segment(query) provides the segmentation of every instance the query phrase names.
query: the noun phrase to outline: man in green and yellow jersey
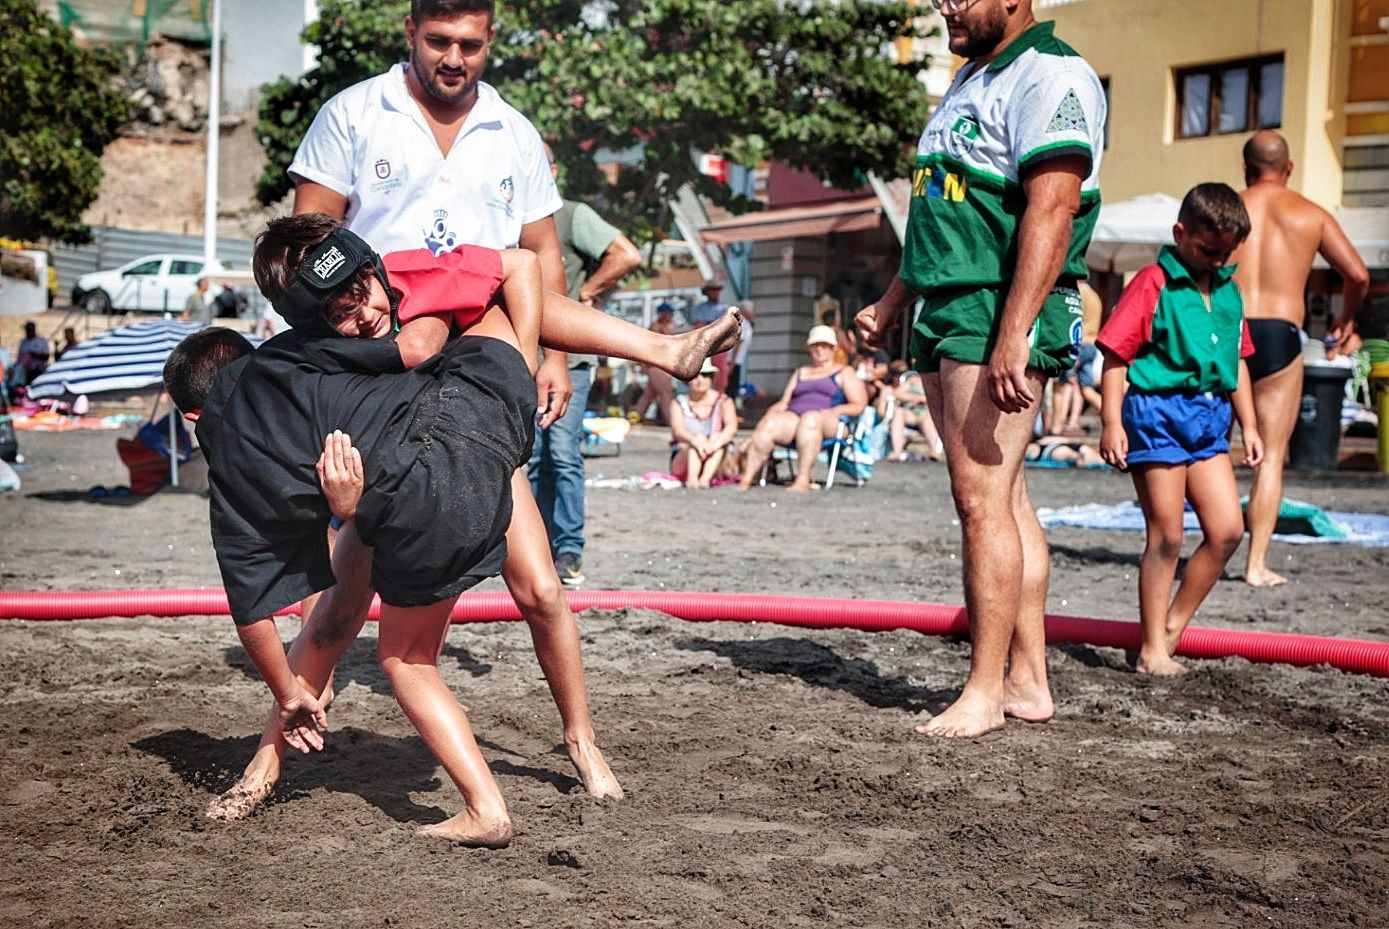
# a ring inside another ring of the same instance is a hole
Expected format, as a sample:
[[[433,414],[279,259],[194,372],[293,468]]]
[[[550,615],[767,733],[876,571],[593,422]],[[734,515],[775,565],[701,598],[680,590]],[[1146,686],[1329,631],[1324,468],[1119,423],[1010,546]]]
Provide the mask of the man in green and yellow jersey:
[[[1082,306],[1076,282],[1086,275],[1084,256],[1099,208],[1098,180],[1105,113],[1104,91],[1092,68],[1032,15],[1033,0],[932,0],[945,19],[951,52],[967,59],[920,137],[901,272],[880,300],[858,313],[857,326],[871,344],[895,327],[918,296],[925,302],[909,342],[946,449],[954,500],[962,524],[964,585],[973,646],[970,674],[958,701],[917,730],[932,736],[970,737],[1000,728],[1007,716],[1041,723],[1054,714],[1047,676],[1043,622],[1050,554],[1024,485],[1022,462],[1047,378],[1072,366],[1082,332]]]

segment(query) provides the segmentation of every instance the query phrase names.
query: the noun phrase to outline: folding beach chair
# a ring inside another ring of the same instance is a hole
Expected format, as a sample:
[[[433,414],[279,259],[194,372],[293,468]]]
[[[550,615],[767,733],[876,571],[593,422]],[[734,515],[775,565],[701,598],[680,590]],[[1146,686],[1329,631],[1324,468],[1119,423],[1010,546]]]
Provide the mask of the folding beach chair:
[[[872,474],[875,458],[870,448],[872,431],[876,416],[872,407],[868,407],[857,417],[841,417],[836,435],[822,442],[820,454],[828,463],[828,473],[823,486],[826,490],[834,488],[837,473],[842,469],[856,487],[863,487]],[[764,463],[758,485],[764,487],[770,477],[774,482],[778,481],[778,467],[780,462],[788,462],[793,469],[798,455],[795,446],[777,446]]]
[[[602,417],[588,411],[582,421],[583,437],[581,452],[584,457],[620,456],[622,445],[632,425],[629,420],[619,417]]]

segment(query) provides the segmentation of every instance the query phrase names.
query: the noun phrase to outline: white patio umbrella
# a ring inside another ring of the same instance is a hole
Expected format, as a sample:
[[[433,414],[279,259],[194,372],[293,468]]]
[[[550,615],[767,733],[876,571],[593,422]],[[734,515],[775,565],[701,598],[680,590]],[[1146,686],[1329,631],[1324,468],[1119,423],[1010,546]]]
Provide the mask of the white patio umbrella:
[[[161,384],[163,367],[172,349],[187,336],[203,328],[203,324],[165,319],[123,325],[100,334],[72,348],[29,385],[28,395],[34,399],[100,394],[121,391],[137,391]],[[178,486],[176,417],[170,417],[169,449],[172,485]]]
[[[1088,266],[1094,270],[1120,273],[1136,271],[1155,261],[1160,246],[1171,243],[1173,225],[1176,221],[1180,200],[1161,193],[1154,193],[1115,203],[1102,203],[1094,233],[1086,257]]]
[[[1369,207],[1343,208],[1334,211],[1333,216],[1370,269],[1389,267],[1389,207]],[[1319,255],[1314,263],[1316,267],[1324,268],[1328,265]]]

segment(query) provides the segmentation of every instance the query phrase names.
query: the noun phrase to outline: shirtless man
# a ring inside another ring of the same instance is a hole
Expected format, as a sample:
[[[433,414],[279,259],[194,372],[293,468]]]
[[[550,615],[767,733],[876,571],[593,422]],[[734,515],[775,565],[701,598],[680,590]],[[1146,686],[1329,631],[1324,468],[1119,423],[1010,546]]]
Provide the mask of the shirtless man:
[[[1257,352],[1248,359],[1256,416],[1265,445],[1264,461],[1256,467],[1245,518],[1250,536],[1245,582],[1260,588],[1286,583],[1286,579],[1270,570],[1265,560],[1282,498],[1283,471],[1300,404],[1303,377],[1302,326],[1306,312],[1304,293],[1313,260],[1319,253],[1343,279],[1342,311],[1329,329],[1328,357],[1355,353],[1361,341],[1355,330],[1355,317],[1368,290],[1369,274],[1363,261],[1330,213],[1286,186],[1293,169],[1286,140],[1277,132],[1263,129],[1252,136],[1243,149],[1246,190],[1241,194],[1252,223],[1251,233],[1232,259],[1239,264],[1234,276],[1243,293],[1245,314]]]

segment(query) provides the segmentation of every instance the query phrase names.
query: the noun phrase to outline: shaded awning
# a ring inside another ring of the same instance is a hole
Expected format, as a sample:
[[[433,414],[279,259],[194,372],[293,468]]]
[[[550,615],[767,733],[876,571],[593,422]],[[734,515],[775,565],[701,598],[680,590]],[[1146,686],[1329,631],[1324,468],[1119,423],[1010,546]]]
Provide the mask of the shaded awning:
[[[1160,246],[1172,242],[1172,230],[1181,201],[1160,192],[1113,203],[1102,202],[1086,258],[1091,270],[1121,273],[1134,272],[1155,261]]]
[[[1176,220],[1181,200],[1161,193],[1154,193],[1119,202],[1102,204],[1087,255],[1087,263],[1093,271],[1132,272],[1155,261],[1160,246],[1172,242],[1172,227]],[[1369,268],[1389,268],[1389,208],[1385,207],[1339,208],[1332,215]],[[1319,254],[1313,263],[1316,268],[1329,267]]]
[[[699,234],[706,243],[721,244],[822,236],[829,233],[858,231],[876,228],[881,222],[881,205],[876,195],[852,200],[813,206],[784,208],[740,215],[723,219],[705,226]]]

